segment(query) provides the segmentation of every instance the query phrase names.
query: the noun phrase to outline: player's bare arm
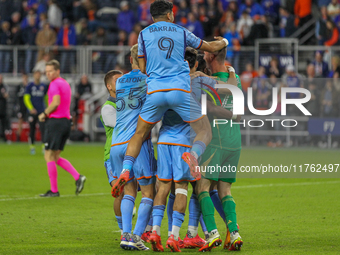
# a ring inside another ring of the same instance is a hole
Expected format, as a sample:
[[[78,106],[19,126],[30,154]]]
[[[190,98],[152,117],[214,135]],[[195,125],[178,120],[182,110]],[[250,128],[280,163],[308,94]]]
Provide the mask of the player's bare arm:
[[[228,40],[220,36],[216,36],[218,37],[215,37],[216,41],[213,41],[209,42],[203,41],[203,43],[200,49],[200,50],[209,52],[211,53],[216,52],[228,46]]]
[[[213,103],[214,102],[208,101],[207,102],[207,111],[209,115],[213,115],[214,117],[224,119],[232,119],[233,115],[234,114],[230,111],[226,109],[221,106],[218,106]]]
[[[146,62],[144,58],[139,58],[138,60],[139,68],[141,71],[141,72],[146,74]]]

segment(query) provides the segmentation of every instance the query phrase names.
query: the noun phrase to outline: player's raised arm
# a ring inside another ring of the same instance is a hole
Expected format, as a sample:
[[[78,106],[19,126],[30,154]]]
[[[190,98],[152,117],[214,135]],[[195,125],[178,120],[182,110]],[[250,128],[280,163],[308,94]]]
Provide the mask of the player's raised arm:
[[[215,37],[216,41],[213,41],[209,42],[203,41],[202,46],[201,44],[200,50],[205,51],[212,53],[219,51],[224,48],[228,46],[229,43],[228,40],[220,36],[216,36],[218,37]]]
[[[146,62],[144,48],[144,43],[142,38],[142,32],[140,32],[138,39],[138,62],[139,68],[142,73],[146,74]]]

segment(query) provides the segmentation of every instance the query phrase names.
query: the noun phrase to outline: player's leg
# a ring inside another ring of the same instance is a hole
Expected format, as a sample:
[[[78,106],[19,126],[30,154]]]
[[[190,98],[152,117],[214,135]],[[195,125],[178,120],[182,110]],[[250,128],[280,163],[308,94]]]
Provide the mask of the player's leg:
[[[39,120],[39,127],[41,135],[41,139],[42,145],[41,144],[42,148],[42,152],[44,155],[44,145],[45,147],[44,142],[45,144],[44,139],[44,134],[45,126],[45,122],[40,122]]]
[[[86,177],[83,175],[79,174],[77,170],[74,167],[67,159],[60,157],[60,153],[64,148],[66,144],[67,139],[68,139],[70,134],[71,124],[69,120],[65,119],[60,119],[62,120],[56,120],[56,124],[55,128],[59,128],[61,134],[58,141],[56,141],[56,142],[58,149],[56,159],[56,164],[63,168],[66,171],[71,174],[75,181],[76,189],[75,194],[77,195],[83,190],[85,181],[86,181]]]
[[[121,239],[120,247],[127,250],[131,249],[129,245],[129,243],[131,236],[132,224],[133,210],[135,203],[135,198],[137,194],[137,189],[136,182],[133,178],[125,185],[124,190],[124,194],[123,198],[121,202],[122,224],[123,232]]]
[[[186,236],[183,241],[185,249],[186,248],[197,248],[195,247],[201,248],[205,243],[205,241],[199,237],[198,232],[198,227],[200,219],[201,213],[201,209],[196,195],[194,189],[195,191],[195,183],[197,182],[192,182],[193,190],[189,203],[189,217],[188,228]],[[205,222],[202,219],[203,223]]]
[[[222,241],[218,232],[214,216],[214,207],[211,199],[209,194],[209,190],[211,183],[210,179],[202,178],[197,182],[196,193],[198,194],[198,198],[202,212],[203,218],[207,228],[209,237],[206,241],[206,243],[203,247],[198,250],[200,251],[209,251],[214,247],[219,245],[223,242]]]
[[[209,192],[210,196],[215,208],[223,220],[225,222],[226,222],[226,218],[221,201],[219,197],[219,194],[217,188],[217,182],[215,182],[210,186],[210,190]]]
[[[148,250],[150,249],[143,244],[141,237],[150,218],[152,212],[154,193],[154,187],[155,177],[147,179],[141,179],[139,180],[142,196],[138,211],[138,215],[136,224],[134,229],[133,234],[129,242],[129,246],[133,249],[140,250]]]
[[[168,198],[168,201],[166,209],[167,209],[168,225],[168,237],[170,237],[172,229],[173,215],[173,209],[175,198],[175,184],[176,183],[172,182],[172,185],[170,194]]]
[[[158,184],[158,188],[157,193],[154,200],[154,204],[152,212],[153,222],[152,234],[150,236],[150,242],[152,245],[152,249],[155,251],[164,251],[164,249],[161,243],[161,239],[160,234],[161,223],[163,219],[165,210],[167,197],[170,191],[172,182],[171,180],[169,181],[159,181]]]
[[[171,236],[169,238],[167,242],[167,246],[172,250],[170,251],[179,252],[180,252],[179,233],[181,227],[184,220],[186,207],[187,205],[187,198],[188,182],[186,181],[181,181],[183,182],[179,182],[175,183],[175,199],[173,207],[173,215]]]
[[[217,188],[219,197],[221,201],[225,215],[225,220],[227,223],[228,230],[224,248],[228,248],[230,250],[240,250],[243,244],[243,241],[241,237],[238,232],[237,218],[236,213],[236,204],[231,194],[231,189],[232,183],[236,182],[236,171],[239,160],[240,154],[240,150],[236,151],[224,151],[224,158],[226,158],[225,162],[221,165],[226,167],[232,172],[222,173],[219,176],[227,178],[220,178]],[[228,235],[230,232],[230,240]],[[232,171],[233,168],[235,172]]]
[[[35,129],[36,125],[38,118],[37,120],[37,115],[31,114],[28,119],[30,128],[29,138],[29,142],[30,150],[31,155],[34,155],[36,153],[35,148]]]
[[[60,196],[59,191],[58,193],[57,176],[58,176],[56,162],[55,163],[56,155],[56,151],[55,151],[48,149],[45,151],[44,157],[47,165],[47,169],[50,182],[50,190],[48,191],[44,194],[40,194],[41,197],[56,197]]]

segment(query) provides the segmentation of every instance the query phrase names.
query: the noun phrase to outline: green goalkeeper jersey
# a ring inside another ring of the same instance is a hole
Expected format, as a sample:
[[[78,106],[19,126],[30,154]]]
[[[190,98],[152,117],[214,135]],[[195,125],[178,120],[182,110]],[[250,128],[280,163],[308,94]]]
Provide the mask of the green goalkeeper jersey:
[[[227,124],[216,124],[214,128],[213,123],[211,121],[212,135],[212,139],[209,145],[210,146],[221,149],[235,151],[241,149],[241,137],[240,126],[237,124],[231,126],[229,120]],[[221,97],[222,107],[228,110],[233,111],[233,95],[226,95],[223,97]],[[229,78],[229,73],[225,72],[219,72],[211,75],[218,77],[222,81],[227,82]],[[236,75],[238,88],[242,90],[241,83],[240,79],[238,75]],[[217,105],[220,105],[220,101],[216,99]]]
[[[109,97],[107,101],[103,104],[100,119],[105,129],[106,135],[106,141],[104,149],[104,162],[110,159],[110,151],[111,147],[112,135],[114,128],[114,127],[116,120],[115,112],[116,106],[115,100],[113,97]],[[105,120],[105,118],[110,120],[107,123]],[[103,117],[104,113],[106,115],[108,115]],[[106,111],[103,110],[105,109]]]

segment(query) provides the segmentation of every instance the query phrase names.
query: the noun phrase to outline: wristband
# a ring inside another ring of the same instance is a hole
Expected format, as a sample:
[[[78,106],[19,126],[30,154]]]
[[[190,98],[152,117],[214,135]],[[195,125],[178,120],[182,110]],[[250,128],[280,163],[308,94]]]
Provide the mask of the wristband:
[[[228,40],[225,38],[223,38],[224,43],[225,42],[226,46],[226,48],[229,44]]]
[[[235,73],[235,69],[234,68],[230,66],[229,68],[228,66],[228,71],[231,72]]]
[[[238,116],[238,115],[233,114],[232,119],[232,120],[236,120]]]

